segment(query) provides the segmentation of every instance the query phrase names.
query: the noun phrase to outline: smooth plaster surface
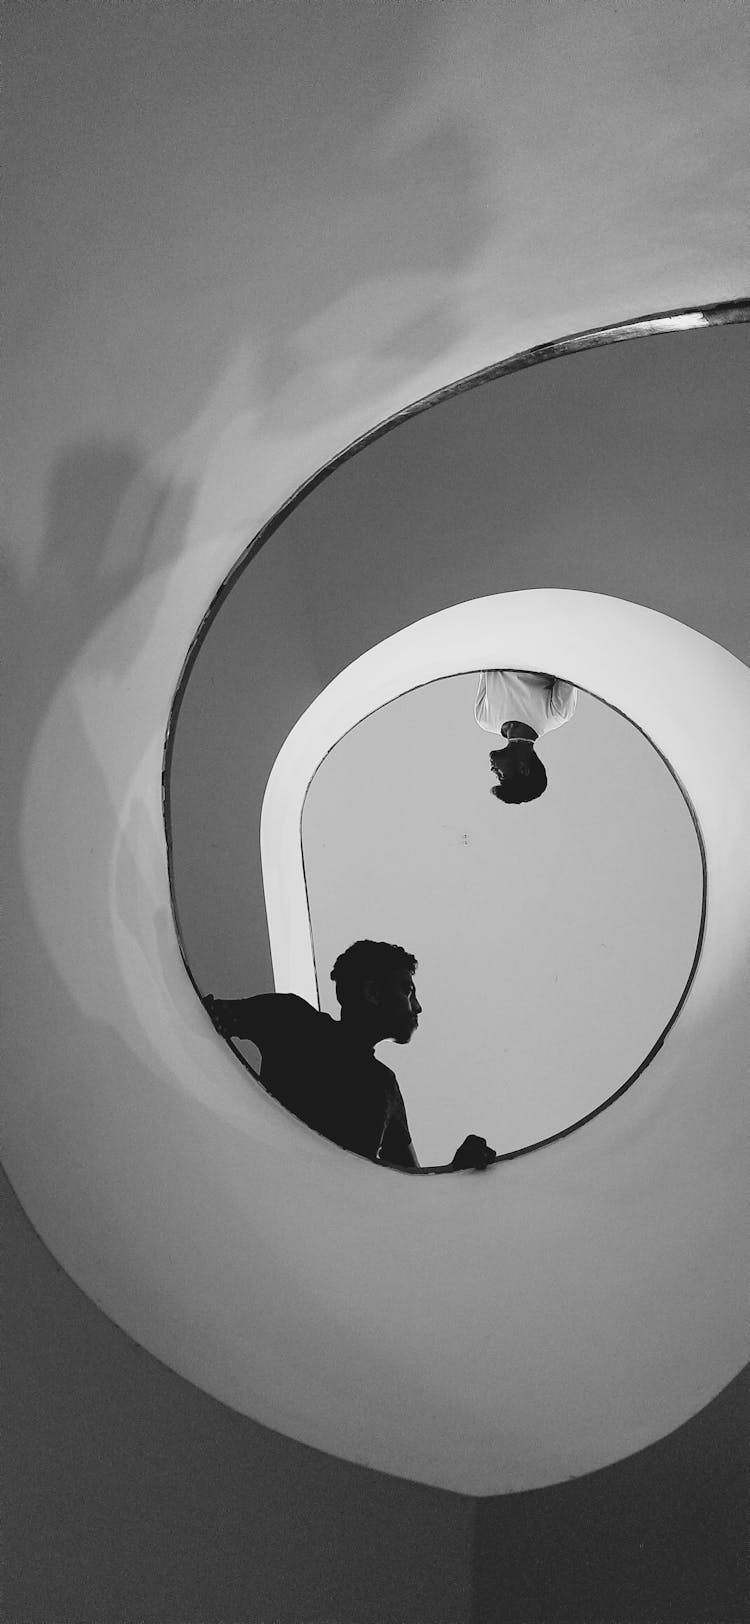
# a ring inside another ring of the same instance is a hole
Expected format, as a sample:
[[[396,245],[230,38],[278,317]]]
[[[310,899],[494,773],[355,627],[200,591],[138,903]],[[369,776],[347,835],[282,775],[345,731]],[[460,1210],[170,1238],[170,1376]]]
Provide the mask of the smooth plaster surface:
[[[473,1336],[465,1392],[440,1360],[440,1327],[451,1319],[454,1353],[468,1353],[472,1306],[486,1287],[485,1257],[452,1255],[444,1239],[497,1231],[498,1180],[389,1181],[392,1234],[412,1244],[374,1257],[364,1298],[358,1243],[381,1218],[372,1169],[355,1169],[255,1097],[207,1027],[180,960],[169,904],[160,779],[166,721],[184,655],[207,604],[250,537],[299,483],[355,437],[420,395],[516,349],[591,324],[740,294],[744,283],[739,167],[742,21],[722,7],[659,7],[480,9],[467,30],[459,8],[428,9],[403,47],[369,9],[365,41],[342,28],[337,84],[318,138],[320,95],[289,9],[276,25],[245,7],[214,14],[102,7],[20,8],[12,19],[17,178],[11,193],[12,340],[6,373],[14,394],[8,499],[6,827],[15,833],[5,889],[5,1164],[25,1210],[70,1275],[130,1334],[196,1384],[290,1435],[400,1474],[482,1495],[561,1479],[639,1448],[710,1400],[740,1365],[740,1119],[747,1035],[737,1003],[744,927],[725,872],[706,937],[715,949],[685,1083],[660,1056],[655,1115],[637,1103],[548,1166],[538,1246],[572,1242],[580,1288],[554,1310],[569,1316],[568,1355],[586,1326],[583,1374],[597,1379],[566,1387],[564,1432],[544,1424],[561,1411],[545,1349],[546,1311],[529,1321],[515,1295],[516,1356],[536,1399],[486,1426],[495,1347]],[[730,731],[744,672],[746,554],[712,535],[688,553],[613,549],[601,571],[597,538],[569,558],[551,541],[517,559],[514,585],[616,594],[697,629],[730,682],[716,681]],[[309,626],[310,572],[325,567],[325,550],[299,568],[287,548],[297,656],[283,688],[259,685],[254,795],[260,795],[279,742],[329,678],[326,602]],[[413,576],[388,574],[379,607],[351,547],[346,564],[356,583],[344,663],[405,623],[409,595],[426,615],[437,607]],[[739,798],[727,802],[708,854],[720,871],[738,838]],[[246,969],[258,982],[268,973],[268,953],[256,914]],[[590,1284],[617,1278],[615,1318],[596,1314]],[[376,48],[383,78],[368,72],[366,101],[351,91]],[[438,1290],[429,1269],[438,1238],[448,1269]],[[664,1313],[663,1283],[681,1291],[681,1314]],[[255,142],[260,83],[272,123]],[[286,107],[273,102],[275,74],[286,74]],[[592,1229],[606,1179],[608,1221]],[[332,74],[321,33],[316,73]],[[507,1196],[519,1221],[528,1191]],[[687,1247],[687,1209],[702,1243]]]
[[[309,1448],[228,1409],[167,1369],[129,1338],[75,1287],[32,1230],[3,1175],[0,1180],[5,1282],[15,1305],[4,1330],[3,1471],[3,1541],[0,1615],[7,1624],[230,1624],[472,1624],[476,1501],[376,1473]]]
[[[4,1177],[0,1181],[6,1279],[15,1305],[4,1330],[3,1474],[5,1479],[3,1609],[13,1624],[228,1624],[433,1624],[612,1624],[627,1614],[628,1624],[741,1623],[747,1592],[744,1531],[747,1484],[748,1379],[739,1376],[698,1415],[667,1438],[609,1469],[545,1490],[477,1501],[383,1475],[314,1451],[229,1410],[152,1359],[78,1290],[34,1233]]]

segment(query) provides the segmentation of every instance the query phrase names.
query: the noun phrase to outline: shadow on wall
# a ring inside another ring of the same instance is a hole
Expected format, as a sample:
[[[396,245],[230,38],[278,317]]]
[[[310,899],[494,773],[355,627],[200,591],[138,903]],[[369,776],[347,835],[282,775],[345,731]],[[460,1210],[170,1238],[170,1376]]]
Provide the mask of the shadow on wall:
[[[11,712],[23,724],[10,732],[21,748],[18,765],[25,759],[27,744],[55,689],[82,649],[102,624],[148,576],[148,559],[160,570],[179,553],[193,503],[193,486],[157,478],[132,441],[109,442],[104,440],[87,442],[61,455],[48,481],[46,525],[32,565],[5,563],[3,570],[3,634],[6,651],[6,692]],[[129,637],[127,647],[112,638],[107,645],[107,671],[118,677],[138,658],[138,645]],[[43,646],[45,657],[30,667],[25,657],[32,637],[37,648]],[[6,794],[16,796],[21,774],[5,771]],[[142,642],[146,639],[151,621],[143,621],[139,628]]]
[[[149,558],[161,569],[178,554],[193,502],[193,489],[156,477],[133,441],[117,442],[91,441],[61,455],[48,481],[46,526],[26,586],[19,585],[10,621],[20,634],[27,616],[48,616],[60,674],[105,618],[120,604],[147,573]],[[138,651],[130,648],[113,661],[113,670],[131,662]]]
[[[81,668],[84,684],[91,677],[106,701],[107,679],[120,680],[137,659],[160,603],[160,592],[149,591],[149,583],[180,547],[193,500],[192,487],[157,478],[132,441],[110,442],[103,440],[81,444],[60,458],[49,480],[45,529],[32,563],[4,563],[2,588],[6,705],[2,799],[3,826],[20,842],[23,800],[27,792],[29,758],[56,695],[87,644],[91,650]],[[115,814],[111,787],[87,731],[83,704],[72,688],[65,697],[65,760],[70,806],[60,807],[36,853],[36,877],[61,928],[78,860],[89,862],[98,896],[107,896],[107,852],[90,831],[110,828]],[[103,1012],[107,1004],[105,971],[77,905],[65,930],[71,974],[92,975],[92,1005]],[[106,640],[92,641],[106,620],[132,597],[133,609]],[[15,948],[18,965],[37,950],[31,937],[22,939],[32,922],[17,922]],[[82,845],[76,856],[69,847],[69,825],[80,828]],[[16,846],[16,865],[26,864],[29,854]],[[33,664],[27,655],[31,646],[38,652]]]

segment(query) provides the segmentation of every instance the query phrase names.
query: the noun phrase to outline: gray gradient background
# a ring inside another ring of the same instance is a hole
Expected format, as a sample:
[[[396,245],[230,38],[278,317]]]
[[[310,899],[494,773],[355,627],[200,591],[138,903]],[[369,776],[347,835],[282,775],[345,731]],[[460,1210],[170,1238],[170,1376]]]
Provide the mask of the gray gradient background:
[[[746,287],[746,15],[732,0],[500,5],[314,5],[296,5],[11,2],[3,16],[7,124],[4,540],[8,729],[3,787],[5,829],[16,831],[27,748],[70,662],[139,580],[148,581],[188,538],[235,526],[240,551],[258,477],[248,433],[269,429],[260,451],[268,511],[289,493],[283,477],[273,488],[273,433],[314,431],[319,411],[360,405],[364,427],[404,384],[413,396],[451,376],[451,344],[471,332],[470,365],[573,328],[667,306],[735,296]],[[60,1268],[3,1180],[3,1232],[10,1305],[6,1324],[4,1618],[18,1624],[530,1624],[736,1623],[743,1616],[746,1387],[739,1378],[682,1428],[621,1464],[551,1489],[481,1502],[389,1477],[302,1446],[218,1404],[133,1343]],[[37,1005],[33,1032],[13,1028],[13,983],[4,1004],[12,1075],[33,1088],[37,1029],[58,1063],[68,1010],[58,991]],[[739,648],[747,606],[727,601],[707,562],[699,568],[702,630]],[[259,983],[269,968],[237,926],[240,971]],[[37,945],[30,922],[11,941],[13,965],[33,969]],[[674,553],[675,610],[689,621],[695,597]],[[109,644],[109,670],[120,672],[132,650]],[[231,883],[225,867],[216,919],[227,918]],[[618,591],[611,559],[596,590]],[[9,833],[8,889],[20,858]],[[305,704],[308,673],[299,672],[297,704]],[[327,678],[323,624],[318,663]],[[306,442],[299,473],[316,458]]]

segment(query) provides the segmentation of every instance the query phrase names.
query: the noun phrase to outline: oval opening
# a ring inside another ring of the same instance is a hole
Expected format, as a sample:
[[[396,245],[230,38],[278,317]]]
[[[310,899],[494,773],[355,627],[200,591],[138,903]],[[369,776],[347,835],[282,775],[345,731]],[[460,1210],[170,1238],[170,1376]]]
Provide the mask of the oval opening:
[[[574,717],[541,737],[534,748],[548,775],[545,793],[528,805],[506,805],[493,796],[489,752],[505,742],[477,726],[473,714],[478,672],[427,683],[377,710],[346,734],[324,759],[308,789],[302,820],[303,853],[320,1009],[339,1014],[330,969],[341,947],[360,936],[396,941],[419,958],[416,982],[423,1015],[409,1047],[385,1042],[377,1054],[398,1073],[420,1162],[439,1164],[468,1131],[483,1135],[502,1156],[558,1136],[599,1110],[635,1078],[670,1026],[690,979],[700,939],[704,896],[703,858],[691,809],[666,762],[638,727],[595,696],[579,691]]]

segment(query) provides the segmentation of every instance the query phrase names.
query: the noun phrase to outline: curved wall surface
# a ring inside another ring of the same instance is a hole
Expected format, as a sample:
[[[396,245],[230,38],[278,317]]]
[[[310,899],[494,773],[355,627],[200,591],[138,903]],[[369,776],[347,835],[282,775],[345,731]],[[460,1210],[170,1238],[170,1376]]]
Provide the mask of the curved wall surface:
[[[729,1382],[742,1361],[740,1136],[746,1084],[747,800],[746,562],[741,537],[691,543],[689,559],[651,544],[605,555],[524,549],[501,590],[607,598],[606,617],[589,619],[575,674],[617,704],[625,668],[608,636],[613,616],[637,626],[626,649],[669,695],[657,715],[642,673],[634,718],[661,738],[696,807],[708,848],[708,909],[703,954],[686,1006],[642,1088],[570,1139],[489,1176],[428,1180],[389,1175],[315,1138],[257,1091],[215,1039],[184,968],[172,918],[161,794],[164,739],[184,658],[210,602],[249,541],[293,491],[356,438],[422,396],[532,343],[641,313],[737,297],[741,290],[739,213],[726,162],[737,127],[734,23],[708,38],[699,8],[666,6],[664,24],[643,6],[631,31],[616,8],[550,23],[548,7],[530,8],[528,25],[481,10],[466,32],[448,7],[384,43],[370,12],[364,44],[340,26],[337,88],[322,124],[312,71],[330,60],[318,30],[305,55],[304,93],[274,102],[278,42],[247,8],[231,8],[216,31],[204,13],[139,17],[135,51],[129,11],[74,8],[54,20],[40,55],[35,7],[19,18],[19,123],[26,173],[13,212],[14,332],[8,376],[16,388],[9,515],[6,825],[15,838],[4,889],[5,1165],[28,1215],[61,1264],[109,1315],[167,1364],[237,1409],[316,1447],[405,1477],[479,1496],[558,1482],[621,1458],[677,1426]],[[251,644],[258,678],[245,804],[257,809],[283,739],[340,668],[415,620],[498,586],[420,594],[416,575],[389,571],[385,598],[365,592],[353,545],[337,585],[348,637],[331,655],[334,608],[311,590],[325,552],[300,560],[279,533],[251,564],[259,589]],[[246,882],[247,981],[259,990],[271,980],[257,857]],[[725,345],[725,368],[736,366],[738,329],[652,341]],[[365,48],[380,62],[364,100],[347,94]],[[687,139],[697,87],[710,103],[709,136]],[[279,140],[252,140],[253,87]],[[627,208],[622,205],[618,109],[631,160]],[[676,670],[700,677],[695,703],[673,688]],[[266,671],[285,638],[284,684]],[[266,612],[264,593],[284,605],[281,622]],[[591,139],[610,108],[606,147]],[[74,117],[82,94],[89,96],[89,124]]]

